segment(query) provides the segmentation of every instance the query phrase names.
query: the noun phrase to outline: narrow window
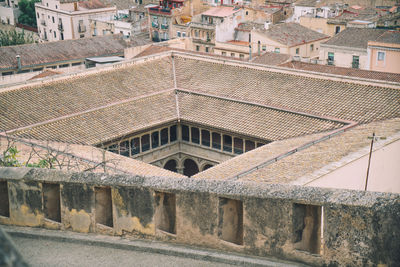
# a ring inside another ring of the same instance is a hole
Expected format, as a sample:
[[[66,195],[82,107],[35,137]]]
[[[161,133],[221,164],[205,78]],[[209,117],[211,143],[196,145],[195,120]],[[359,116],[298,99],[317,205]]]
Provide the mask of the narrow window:
[[[73,66],[78,66],[82,64],[82,62],[76,62],[71,64]]]
[[[100,187],[95,187],[95,219],[96,223],[111,227],[113,227],[112,202],[111,194],[111,190],[110,188]]]
[[[200,46],[196,45],[196,51],[200,51]]]
[[[43,183],[42,185],[43,201],[43,205],[45,218],[58,222],[61,222],[60,196],[60,185],[58,184]]]
[[[219,198],[219,229],[218,234],[221,239],[235,244],[242,245],[243,243],[243,205],[242,201],[224,198]]]
[[[111,145],[106,149],[111,152],[116,153],[118,154],[119,152],[119,148],[118,144],[115,144]]]
[[[334,53],[332,52],[328,52],[328,57],[327,61],[328,65],[334,65]]]
[[[340,31],[340,26],[336,26],[335,30],[335,34],[339,33]]]
[[[314,51],[314,44],[311,44],[310,46],[310,50],[311,52]]]
[[[352,67],[353,68],[359,68],[359,56],[353,56]]]
[[[129,156],[129,149],[130,149],[129,145],[129,141],[124,141],[120,143],[120,154],[124,156]]]
[[[320,253],[321,241],[321,206],[298,204],[294,204],[293,209],[293,240],[296,249],[307,251],[311,253],[318,254]]]
[[[131,155],[135,155],[140,153],[140,139],[138,137],[131,139]]]
[[[168,128],[163,128],[161,131],[161,145],[169,144],[168,143]]]
[[[280,53],[280,48],[275,48],[274,52],[276,53]]]
[[[204,147],[205,146],[209,147],[210,145],[210,132],[207,130],[202,130],[201,133],[201,139],[202,139],[201,143]]]
[[[155,192],[155,200],[156,206],[155,215],[155,221],[156,229],[173,234],[177,233],[176,232],[176,199],[175,194],[159,192]]]
[[[185,125],[183,125],[181,126],[182,130],[182,140],[186,141],[190,141],[189,138],[189,127]]]
[[[253,150],[255,147],[255,143],[253,141],[247,140],[245,142],[245,151],[247,152]]]
[[[231,53],[231,57],[235,57],[235,53]]]
[[[150,148],[150,138],[149,134],[145,134],[147,135],[143,135],[141,138],[142,152],[148,151]]]
[[[230,152],[232,152],[232,137],[228,135],[223,135],[223,151]]]
[[[0,181],[0,216],[9,217],[10,215],[9,201],[8,186],[7,181]]]
[[[157,130],[155,133],[154,131],[151,135],[152,139],[151,138],[152,143],[152,147],[153,149],[158,147],[159,145],[159,133]]]
[[[170,142],[173,142],[177,140],[177,127],[178,126],[174,125],[170,127]]]
[[[385,59],[385,52],[378,52],[378,61],[384,61]]]
[[[221,135],[218,133],[213,132],[212,135],[212,148],[219,149],[221,149]]]
[[[235,136],[234,141],[234,153],[237,154],[242,154],[243,152],[243,140],[239,138],[236,138]]]
[[[226,56],[226,52],[222,51],[224,52],[221,52],[222,56]]]
[[[200,142],[200,136],[199,129],[195,127],[191,127],[191,138],[193,143],[199,144]]]
[[[244,59],[244,54],[239,54],[239,58],[242,59]]]

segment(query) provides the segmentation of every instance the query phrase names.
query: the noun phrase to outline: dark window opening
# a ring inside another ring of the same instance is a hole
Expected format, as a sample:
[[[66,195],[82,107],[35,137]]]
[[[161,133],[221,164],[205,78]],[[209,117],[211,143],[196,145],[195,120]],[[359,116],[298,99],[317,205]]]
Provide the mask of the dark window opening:
[[[199,171],[198,164],[197,166],[196,162],[191,159],[186,159],[184,162],[184,175],[190,177],[198,173]]]
[[[191,130],[191,138],[193,143],[199,144],[200,142],[200,133],[198,128],[194,127],[192,127]]]
[[[71,64],[73,66],[78,66],[82,64],[82,62],[76,62]]]
[[[140,153],[140,139],[138,138],[133,138],[131,141],[131,155],[135,155]]]
[[[129,141],[124,141],[120,143],[120,154],[124,156],[129,156],[129,149],[130,149],[129,145]]]
[[[245,151],[247,152],[253,150],[255,147],[255,143],[253,141],[247,140],[245,142]]]
[[[180,126],[182,127],[182,140],[185,141],[190,141],[189,136],[189,127],[185,125]]]
[[[257,142],[257,148],[265,145],[266,144],[262,143]]]
[[[239,138],[234,138],[234,153],[237,154],[242,154],[243,152],[243,140]]]
[[[232,137],[228,135],[223,135],[223,151],[230,152],[232,152]]]
[[[111,190],[110,188],[96,187],[95,187],[95,219],[96,223],[111,227],[113,227],[112,203]]]
[[[204,147],[205,146],[209,147],[210,145],[210,132],[206,130],[202,130],[201,133],[201,139],[202,139],[201,143]]]
[[[204,171],[214,166],[210,164],[206,164],[203,168],[203,172]]]
[[[9,217],[10,215],[9,199],[8,186],[7,181],[0,181],[0,216]]]
[[[174,125],[170,127],[170,142],[173,142],[177,140],[177,127],[178,126]]]
[[[165,145],[168,144],[168,128],[165,128],[161,130],[161,145]]]
[[[111,145],[106,149],[111,152],[116,153],[118,154],[119,152],[119,148],[118,144],[115,144]]]
[[[152,147],[153,149],[158,147],[159,145],[159,132],[157,131],[155,133],[154,131],[151,135],[152,137],[151,142],[152,140]]]
[[[311,253],[318,254],[320,253],[321,241],[321,206],[298,204],[294,204],[293,209],[293,240],[295,248],[301,250],[307,251]]]
[[[174,160],[170,160],[164,165],[164,169],[169,170],[175,172],[177,172],[177,162]]]
[[[176,234],[176,199],[175,194],[159,192],[155,192],[155,201],[156,205],[155,216],[155,221],[156,229],[158,229],[172,234]]]
[[[212,135],[212,148],[219,149],[221,149],[221,135],[218,133],[213,132]]]
[[[39,68],[36,68],[32,70],[34,71],[42,71],[43,69],[43,67]]]
[[[59,184],[55,184],[43,183],[42,186],[43,198],[43,202],[44,214],[45,218],[58,222],[61,222],[60,196],[60,186]]]
[[[69,67],[69,64],[63,64],[58,66],[60,67],[58,68],[64,68]],[[55,37],[56,37],[56,36],[55,35]]]
[[[242,201],[224,198],[220,198],[219,205],[219,229],[218,234],[221,239],[238,245],[243,245],[243,205]]]
[[[150,148],[150,138],[149,134],[145,134],[147,135],[143,135],[141,138],[142,152],[148,151]]]

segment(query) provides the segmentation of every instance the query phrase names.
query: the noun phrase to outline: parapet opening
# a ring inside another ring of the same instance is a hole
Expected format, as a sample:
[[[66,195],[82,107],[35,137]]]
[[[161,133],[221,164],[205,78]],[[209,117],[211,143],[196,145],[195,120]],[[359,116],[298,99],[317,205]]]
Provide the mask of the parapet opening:
[[[58,184],[44,183],[42,185],[43,202],[43,206],[44,214],[45,218],[58,222],[61,222],[61,218],[60,197],[60,185]]]
[[[7,181],[0,181],[0,216],[8,217],[10,216],[9,197],[8,190],[8,186]]]
[[[307,251],[314,254],[321,254],[321,232],[322,210],[321,206],[311,205],[298,204],[294,204],[293,209],[293,241],[295,244],[295,248],[299,250]]]
[[[219,236],[222,240],[233,243],[239,245],[243,245],[243,205],[242,201],[238,200],[223,198],[219,198]]]
[[[112,201],[111,193],[111,189],[108,187],[95,187],[95,219],[96,223],[104,225],[109,227],[113,227]]]
[[[175,194],[162,192],[155,192],[155,201],[156,205],[155,214],[155,221],[156,229],[173,234],[176,234],[176,198]]]

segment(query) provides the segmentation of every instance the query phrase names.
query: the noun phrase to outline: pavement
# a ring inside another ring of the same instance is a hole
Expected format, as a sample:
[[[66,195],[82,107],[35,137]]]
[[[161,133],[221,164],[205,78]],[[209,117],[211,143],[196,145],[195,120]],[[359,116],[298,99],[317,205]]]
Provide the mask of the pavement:
[[[222,252],[220,251],[181,245],[170,243],[137,239],[131,240],[122,237],[100,235],[91,233],[86,234],[57,230],[50,230],[39,228],[9,226],[1,225],[2,229],[11,236],[13,242],[24,258],[31,266],[128,266],[209,266],[213,267],[238,266],[272,266],[276,267],[291,266],[306,266],[298,263],[283,261],[271,258],[254,257],[242,254]]]

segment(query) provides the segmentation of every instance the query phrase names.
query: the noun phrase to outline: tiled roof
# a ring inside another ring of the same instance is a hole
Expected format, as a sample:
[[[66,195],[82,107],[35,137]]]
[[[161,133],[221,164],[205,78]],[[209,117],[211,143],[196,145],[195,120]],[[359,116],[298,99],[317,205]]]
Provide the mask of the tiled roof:
[[[326,42],[321,45],[328,45],[357,48],[367,49],[368,41],[375,41],[388,30],[383,29],[363,28],[347,28],[341,32],[337,34]]]
[[[227,6],[221,6],[217,7],[213,7],[210,9],[200,14],[207,16],[220,17],[227,17],[232,15],[240,10],[240,8]]]
[[[384,33],[375,40],[377,42],[387,43],[394,44],[400,44],[400,31],[387,31]]]
[[[290,61],[292,62],[287,62],[279,65],[279,66],[289,68],[310,71],[325,73],[340,75],[369,79],[387,81],[395,82],[400,83],[400,74],[364,70],[360,69],[339,67],[335,66],[315,64],[302,62],[298,61]],[[253,63],[259,63],[254,60]]]
[[[266,52],[259,56],[257,56],[250,62],[254,63],[268,65],[277,65],[282,64],[286,62],[291,59],[291,56],[287,54],[277,53],[270,52]]]
[[[309,77],[292,74],[261,70],[247,66],[232,65],[208,61],[175,56],[176,75],[178,88],[189,88],[193,91],[254,102],[265,105],[283,108],[316,115],[332,117],[364,123],[369,121],[400,117],[400,90],[353,83],[336,81],[320,78]]]
[[[173,87],[173,77],[170,57],[165,57],[160,60],[131,65],[117,70],[108,70],[104,71],[77,77],[71,76],[61,80],[32,86],[28,86],[10,91],[0,92],[0,130],[3,131],[22,127],[84,111],[131,98],[146,95],[155,91],[168,89]]]
[[[53,42],[20,45],[14,46],[0,47],[0,69],[13,68],[17,68],[17,61],[16,56],[20,55],[22,67],[43,64],[48,64],[54,62],[65,61],[77,59],[83,59],[87,57],[105,56],[124,53],[124,48],[133,45],[141,45],[148,42],[140,39],[133,43],[129,44],[122,39],[122,35],[109,35],[107,36],[103,36],[73,40],[68,40]]]
[[[259,30],[259,32],[263,33],[269,38],[275,41],[285,45],[290,46],[288,47],[299,45],[310,42],[329,38],[329,36],[312,30],[297,23],[284,23],[280,24],[272,25],[269,29],[263,30]]]
[[[337,166],[332,166],[331,171],[341,166],[335,163],[341,160],[345,157],[360,150],[365,150],[364,155],[368,154],[368,148],[371,142],[367,137],[374,132],[379,136],[389,137],[399,132],[400,128],[400,118],[391,120],[382,121],[358,126],[349,131],[343,133],[291,155],[263,168],[250,173],[239,179],[242,180],[249,180],[270,183],[293,183],[298,179],[306,176],[310,177],[315,176],[315,172],[326,166],[331,164]]]

